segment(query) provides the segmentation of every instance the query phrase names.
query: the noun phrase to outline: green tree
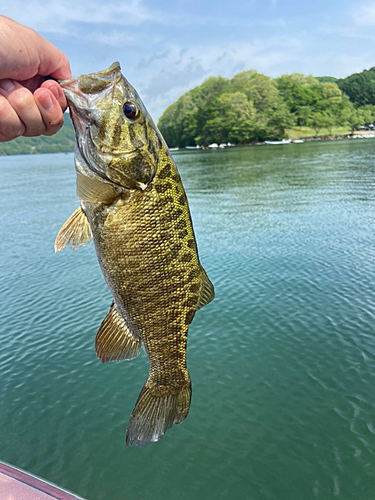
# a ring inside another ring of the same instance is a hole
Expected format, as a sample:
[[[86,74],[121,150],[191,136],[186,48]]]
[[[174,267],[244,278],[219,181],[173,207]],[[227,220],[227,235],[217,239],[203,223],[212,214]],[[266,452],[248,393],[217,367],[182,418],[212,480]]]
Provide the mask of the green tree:
[[[299,126],[305,126],[312,112],[312,110],[311,106],[300,106],[296,113],[296,119]]]
[[[370,104],[375,106],[375,67],[373,67],[360,73],[353,74],[343,79],[338,79],[336,83],[343,92],[348,95],[351,102],[358,106],[362,106]]]
[[[360,108],[359,109],[363,112],[364,118],[364,120],[363,125],[367,125],[374,124],[375,122],[375,106],[373,105],[367,105]]]
[[[327,83],[325,82],[335,83],[337,82],[337,78],[328,76],[324,76],[322,77],[316,77],[316,78],[319,82],[320,83]]]
[[[342,118],[343,122],[347,124],[350,128],[351,134],[353,135],[355,130],[360,126],[365,124],[365,114],[362,110],[360,107],[360,109],[356,109],[352,106],[351,108],[346,110],[342,114]]]
[[[248,142],[251,138],[252,122],[255,116],[255,110],[252,102],[248,100],[244,94],[239,91],[234,93],[225,93],[218,97],[211,105],[211,112],[212,118],[208,120],[204,127],[201,135],[196,138],[197,142],[203,142],[206,144],[212,142],[222,143],[231,142],[239,143]]]
[[[328,113],[319,111],[312,113],[312,114],[308,120],[308,125],[312,127],[315,131],[315,136],[316,138],[319,132],[322,128],[326,128],[330,129],[334,124],[334,120],[333,116]]]
[[[338,117],[342,108],[343,99],[343,95],[341,91],[335,83],[331,83],[323,83],[313,86],[313,89],[319,97],[315,104],[315,110],[324,112],[329,114],[335,123],[338,122]]]
[[[235,75],[230,81],[229,91],[234,92],[240,92],[246,95],[249,100],[253,101],[256,110],[262,113],[264,112],[269,113],[276,109],[279,98],[279,93],[274,81],[269,77],[265,75],[257,73],[255,70],[249,70]]]
[[[302,113],[302,120],[300,120],[301,115],[300,108],[308,108],[315,107],[317,102],[321,101],[321,97],[317,89],[319,85],[318,81],[311,76],[305,77],[304,75],[297,73],[290,75],[283,75],[275,80],[281,97],[291,112],[295,114],[297,118],[297,125],[302,126],[306,120]]]
[[[275,139],[282,139],[286,137],[286,130],[291,128],[295,125],[296,121],[295,117],[289,110],[286,104],[281,102],[271,117],[268,121],[267,126],[270,138]]]
[[[298,73],[284,75],[274,80],[253,70],[238,73],[231,80],[220,77],[212,77],[182,96],[164,112],[159,121],[159,127],[169,145],[182,147],[188,145],[227,142],[244,143],[269,139],[280,139],[287,136],[287,131],[295,125],[303,126],[309,124],[313,126],[317,135],[322,128],[332,128],[334,124],[349,120],[353,107],[348,98],[333,81],[319,82],[316,78]],[[369,108],[365,117],[372,116]]]
[[[188,145],[194,145],[194,138],[197,132],[197,112],[198,108],[194,101],[192,93],[188,92],[180,97],[178,100],[166,109],[159,121],[159,127],[168,145],[172,147],[182,147]]]
[[[166,141],[170,147],[182,147],[195,145],[196,137],[201,135],[206,124],[209,120],[215,117],[215,101],[224,91],[228,84],[228,80],[219,76],[207,79],[201,86],[197,87],[182,95],[177,101],[167,108],[159,120],[158,126]]]

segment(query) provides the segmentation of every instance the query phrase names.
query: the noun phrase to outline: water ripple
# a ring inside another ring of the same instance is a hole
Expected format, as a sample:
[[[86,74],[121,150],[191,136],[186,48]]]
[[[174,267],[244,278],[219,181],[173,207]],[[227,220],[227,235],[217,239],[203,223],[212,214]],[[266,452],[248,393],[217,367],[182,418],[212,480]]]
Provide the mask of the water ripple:
[[[215,284],[216,300],[198,312],[189,331],[188,363],[193,385],[192,404],[188,419],[180,426],[174,426],[159,444],[136,450],[124,446],[127,421],[149,370],[145,352],[135,361],[103,365],[95,358],[94,337],[112,299],[100,272],[93,247],[53,254],[53,242],[58,229],[76,207],[72,155],[49,155],[34,157],[0,158],[3,180],[0,190],[1,215],[0,228],[2,255],[0,263],[0,288],[2,292],[0,371],[0,421],[1,459],[25,468],[93,500],[133,498],[192,499],[243,498],[287,500],[339,498],[345,500],[372,498],[375,473],[375,404],[374,400],[375,364],[375,238],[374,143],[339,142],[327,144],[305,144],[280,150],[269,148],[237,148],[215,152],[186,152],[175,154],[189,197],[202,263]]]

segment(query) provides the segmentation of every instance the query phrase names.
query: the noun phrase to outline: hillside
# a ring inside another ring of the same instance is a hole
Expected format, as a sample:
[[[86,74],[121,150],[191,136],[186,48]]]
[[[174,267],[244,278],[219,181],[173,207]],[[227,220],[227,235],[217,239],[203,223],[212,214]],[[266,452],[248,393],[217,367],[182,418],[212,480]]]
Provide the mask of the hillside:
[[[160,129],[170,147],[184,147],[199,144],[206,145],[212,142],[220,143],[224,142],[243,143],[285,138],[291,128],[310,127],[317,135],[323,128],[328,132],[337,127],[345,127],[352,132],[360,125],[375,123],[375,67],[342,79],[326,76],[316,77],[295,73],[273,79],[254,70],[243,71],[229,79],[218,76],[209,78],[201,85],[185,93],[174,103],[165,110],[158,123]],[[70,116],[65,113],[65,124],[58,133],[50,137],[43,136],[32,138],[20,137],[10,142],[0,143],[0,155],[28,154],[62,152],[69,152],[74,150],[75,136]]]
[[[323,76],[321,77],[316,77],[316,78],[319,82],[320,83],[335,83],[337,82],[337,78],[329,76]]]
[[[64,117],[65,121],[63,126],[57,134],[47,137],[48,136],[30,137],[32,138],[21,137],[9,142],[4,142],[0,143],[0,156],[8,155],[33,154],[63,152],[69,152],[73,151],[75,142],[75,134],[71,120],[69,115],[65,113]]]
[[[357,108],[331,77],[320,77],[320,81],[312,76],[296,73],[273,79],[254,70],[249,70],[238,74],[229,80],[220,76],[209,78],[200,85],[184,94],[174,103],[166,109],[159,121],[158,125],[169,147],[182,147],[215,143],[228,143],[243,144],[268,140],[279,140],[288,137],[288,130],[295,128],[309,127],[317,136],[322,129],[327,130],[329,135],[335,127],[346,127],[347,133],[352,132],[360,125],[373,123],[375,119],[375,105],[368,105]]]
[[[336,80],[336,83],[341,90],[348,96],[351,102],[357,106],[375,105],[375,67],[373,67],[368,70],[365,70],[360,73],[353,74],[343,79]]]

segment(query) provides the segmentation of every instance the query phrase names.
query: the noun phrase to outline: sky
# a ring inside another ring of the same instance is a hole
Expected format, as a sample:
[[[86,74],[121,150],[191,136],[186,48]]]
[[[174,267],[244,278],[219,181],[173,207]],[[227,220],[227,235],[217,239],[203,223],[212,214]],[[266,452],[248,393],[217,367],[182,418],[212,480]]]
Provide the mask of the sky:
[[[137,90],[155,122],[165,109],[186,91],[199,85],[208,77],[220,75],[227,78],[245,70],[254,69],[273,78],[286,73],[299,73],[341,78],[375,66],[375,0],[315,0],[311,2],[272,0],[246,0],[239,1],[205,0],[201,1],[141,0],[13,0],[1,3],[0,13],[34,29],[64,52],[69,57],[73,76],[103,70],[116,61],[120,62],[123,74]]]

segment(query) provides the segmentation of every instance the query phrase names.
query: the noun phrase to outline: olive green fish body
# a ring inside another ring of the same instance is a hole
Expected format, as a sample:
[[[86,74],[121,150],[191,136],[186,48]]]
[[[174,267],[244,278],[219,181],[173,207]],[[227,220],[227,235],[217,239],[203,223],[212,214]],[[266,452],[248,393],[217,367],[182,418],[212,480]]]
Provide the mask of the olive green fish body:
[[[177,384],[177,379],[184,383],[188,380],[186,369],[186,348],[187,328],[193,318],[198,303],[201,272],[187,201],[179,176],[172,162],[168,161],[161,170],[162,176],[157,172],[153,181],[144,192],[134,192],[131,197],[123,203],[117,200],[111,205],[82,203],[94,235],[94,241],[103,273],[114,297],[117,308],[143,342],[149,357],[151,374],[154,381],[171,378],[168,374],[173,372],[173,379]],[[160,365],[171,368],[164,374],[160,373]]]
[[[190,406],[191,384],[186,365],[187,330],[197,309],[213,299],[213,288],[200,264],[187,199],[177,169],[157,129],[147,117],[141,128],[141,117],[137,123],[138,135],[120,115],[104,113],[97,129],[97,136],[82,138],[88,131],[76,117],[82,111],[76,104],[72,114],[77,134],[76,166],[77,170],[77,193],[81,199],[81,205],[59,232],[55,249],[60,250],[72,241],[73,247],[85,244],[93,238],[101,269],[114,298],[111,308],[99,329],[96,340],[96,352],[102,361],[136,358],[143,344],[148,356],[150,365],[149,376],[136,403],[127,431],[127,444],[140,445],[159,440],[173,423],[181,423],[186,417]],[[121,141],[129,143],[123,156],[117,152]],[[136,98],[128,92],[122,99],[127,103]],[[93,91],[95,95],[95,78],[99,73],[92,78]]]

